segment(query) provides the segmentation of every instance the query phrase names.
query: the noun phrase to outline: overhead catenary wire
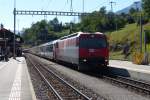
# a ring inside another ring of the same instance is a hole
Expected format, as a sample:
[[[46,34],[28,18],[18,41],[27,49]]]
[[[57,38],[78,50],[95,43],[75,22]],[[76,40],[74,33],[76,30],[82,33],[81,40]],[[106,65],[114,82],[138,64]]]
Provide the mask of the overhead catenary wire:
[[[113,4],[116,4],[116,2],[111,1],[109,2],[111,7],[111,12],[113,12]]]
[[[62,12],[65,8],[66,10],[66,5],[68,4],[68,0],[66,0],[66,1],[62,9]]]
[[[48,0],[48,2],[46,8],[48,8],[50,4],[53,0]]]

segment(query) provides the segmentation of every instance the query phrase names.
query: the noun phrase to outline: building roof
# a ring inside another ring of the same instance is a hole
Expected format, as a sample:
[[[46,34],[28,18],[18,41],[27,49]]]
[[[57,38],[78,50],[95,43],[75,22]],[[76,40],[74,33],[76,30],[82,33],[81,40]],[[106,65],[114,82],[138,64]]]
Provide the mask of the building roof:
[[[2,45],[6,40],[8,43],[8,44],[12,45],[14,37],[14,33],[9,30],[5,29],[6,28],[1,28],[0,31],[0,45]],[[18,36],[20,35],[15,35],[16,39],[16,44],[22,44],[24,42],[22,38],[23,37]]]

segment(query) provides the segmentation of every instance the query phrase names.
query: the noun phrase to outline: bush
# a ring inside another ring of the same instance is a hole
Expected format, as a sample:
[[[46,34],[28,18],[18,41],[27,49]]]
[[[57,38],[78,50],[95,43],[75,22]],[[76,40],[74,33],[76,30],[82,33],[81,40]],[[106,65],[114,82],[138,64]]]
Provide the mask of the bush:
[[[134,52],[133,55],[133,56],[132,60],[134,64],[142,64],[144,56],[142,53],[138,52]]]

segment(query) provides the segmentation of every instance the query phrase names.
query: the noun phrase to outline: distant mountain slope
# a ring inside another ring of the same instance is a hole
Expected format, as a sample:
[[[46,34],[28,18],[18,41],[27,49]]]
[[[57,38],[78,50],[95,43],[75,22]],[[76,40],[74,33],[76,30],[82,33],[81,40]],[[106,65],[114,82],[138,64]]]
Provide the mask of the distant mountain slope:
[[[118,14],[125,13],[125,14],[129,13],[130,9],[133,8],[138,9],[136,8],[141,9],[140,10],[142,9],[142,5],[141,7],[142,3],[141,1],[137,1],[137,8],[136,5],[134,2],[132,5],[131,5],[123,9],[116,12]]]

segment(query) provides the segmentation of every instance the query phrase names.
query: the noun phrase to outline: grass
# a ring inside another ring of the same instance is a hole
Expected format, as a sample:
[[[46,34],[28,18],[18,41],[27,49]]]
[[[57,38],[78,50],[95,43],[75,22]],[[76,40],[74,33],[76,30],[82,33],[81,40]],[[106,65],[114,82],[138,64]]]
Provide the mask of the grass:
[[[109,41],[110,45],[114,44],[118,44],[123,45],[128,41],[131,45],[130,52],[131,50],[129,57],[128,56],[127,60],[131,60],[133,52],[137,52],[139,51],[140,43],[140,27],[135,24],[129,24],[127,25],[123,28],[117,31],[112,32],[108,32]],[[124,60],[124,55],[122,54],[122,50],[118,51],[114,51],[112,52],[111,50],[110,55],[110,59],[117,59]],[[149,23],[145,25],[143,27],[144,30],[150,30],[150,23]],[[147,45],[147,50],[149,54],[149,59],[150,57],[150,44]],[[144,40],[143,42],[143,53],[144,51]]]
[[[137,35],[138,32],[139,34],[139,30],[138,29],[140,28],[135,25],[137,24],[129,24],[127,25],[123,28],[117,31],[111,32],[109,34],[110,41],[109,39],[110,44],[117,43],[123,44],[124,43],[128,40],[131,42],[135,41],[137,39],[132,37],[136,37]]]
[[[124,56],[121,51],[117,51],[115,52],[110,52],[110,59],[123,59],[124,57]]]
[[[111,52],[109,53],[111,61],[112,60],[126,60],[131,61],[132,60],[132,56],[130,54],[126,59],[125,56],[122,52],[123,51],[114,51],[116,52]]]

